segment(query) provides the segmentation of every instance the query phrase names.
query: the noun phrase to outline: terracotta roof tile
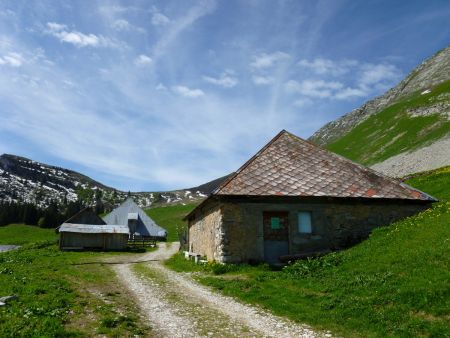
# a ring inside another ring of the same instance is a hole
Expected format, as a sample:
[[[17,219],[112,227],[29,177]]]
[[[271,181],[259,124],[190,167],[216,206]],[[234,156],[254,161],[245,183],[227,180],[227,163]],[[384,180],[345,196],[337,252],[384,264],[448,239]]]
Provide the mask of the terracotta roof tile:
[[[261,150],[239,169],[233,176],[214,191],[212,195],[239,195],[262,196],[274,195],[279,196],[320,196],[343,197],[385,198],[400,199],[433,200],[433,198],[396,180],[383,175],[317,146],[283,130]]]

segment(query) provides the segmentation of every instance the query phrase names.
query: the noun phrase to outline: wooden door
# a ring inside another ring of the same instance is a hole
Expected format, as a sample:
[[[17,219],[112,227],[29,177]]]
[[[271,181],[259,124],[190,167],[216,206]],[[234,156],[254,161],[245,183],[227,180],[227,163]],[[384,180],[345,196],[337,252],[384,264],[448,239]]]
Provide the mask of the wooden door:
[[[264,257],[267,262],[272,264],[280,262],[279,258],[280,256],[289,254],[289,213],[286,211],[265,211],[263,215],[264,243]]]

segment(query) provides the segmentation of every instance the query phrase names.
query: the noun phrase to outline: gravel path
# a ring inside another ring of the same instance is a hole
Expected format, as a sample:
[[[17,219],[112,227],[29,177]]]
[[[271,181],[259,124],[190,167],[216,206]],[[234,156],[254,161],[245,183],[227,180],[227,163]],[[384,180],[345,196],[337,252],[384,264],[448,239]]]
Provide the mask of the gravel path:
[[[229,297],[223,296],[195,282],[187,275],[174,272],[166,268],[160,261],[168,258],[178,251],[178,245],[174,244],[167,246],[163,242],[158,250],[141,256],[137,261],[145,262],[137,265],[124,262],[114,265],[113,267],[121,283],[130,290],[137,300],[142,313],[159,335],[163,337],[315,337],[322,336],[331,337],[331,333],[316,333],[306,326],[297,324],[283,318],[275,316],[264,310],[240,303]]]
[[[411,152],[405,152],[394,156],[384,161],[371,166],[371,168],[382,173],[392,177],[403,177],[410,174],[436,169],[445,166],[450,165],[450,136],[439,140],[430,145]]]

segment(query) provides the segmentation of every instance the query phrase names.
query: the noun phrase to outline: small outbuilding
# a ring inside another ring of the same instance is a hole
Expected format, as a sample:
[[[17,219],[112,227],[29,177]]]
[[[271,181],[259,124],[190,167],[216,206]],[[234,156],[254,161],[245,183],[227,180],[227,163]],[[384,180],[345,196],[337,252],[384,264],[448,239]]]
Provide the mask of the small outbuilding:
[[[129,228],[131,241],[135,237],[144,238],[152,238],[160,240],[165,240],[167,236],[167,231],[158,225],[134,202],[132,198],[127,198],[121,205],[105,216],[103,217],[103,221],[108,224],[118,224],[126,226]]]
[[[357,243],[366,238],[375,227],[383,226],[426,209],[436,200],[432,197],[399,181],[383,175],[315,145],[283,130],[233,175],[212,192],[210,196],[186,216],[188,223],[188,243],[189,251],[219,262],[258,262],[265,261],[274,264],[293,259],[344,248]]]
[[[89,207],[81,211],[66,221],[58,228],[60,235],[59,245],[61,250],[77,250],[84,249],[107,250],[121,250],[126,248],[129,235],[129,230],[127,226],[119,225],[109,225],[93,212]]]

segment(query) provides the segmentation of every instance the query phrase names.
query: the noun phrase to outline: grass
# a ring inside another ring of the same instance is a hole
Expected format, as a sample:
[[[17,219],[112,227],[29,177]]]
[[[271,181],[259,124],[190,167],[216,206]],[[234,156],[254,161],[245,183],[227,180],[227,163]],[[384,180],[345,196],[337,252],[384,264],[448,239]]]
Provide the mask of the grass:
[[[200,282],[251,304],[256,304],[295,321],[309,324],[318,329],[332,330],[335,334],[354,337],[408,337],[413,336],[450,337],[450,174],[449,167],[415,176],[406,182],[440,199],[431,209],[387,227],[376,229],[369,239],[350,249],[315,259],[297,262],[279,271],[272,271],[265,265],[253,267],[245,265],[227,266],[221,269],[215,268],[216,264],[196,265],[179,255],[174,256],[165,264],[178,271],[196,271],[194,275]]]
[[[159,207],[148,209],[145,210],[148,215],[159,225],[167,230],[168,234],[167,241],[172,242],[179,240],[178,235],[178,228],[183,229],[187,223],[183,221],[183,217],[187,215],[191,211],[198,205],[198,201],[197,203],[181,204]]]
[[[450,88],[450,80],[433,88],[431,93],[422,95],[417,92],[384,109],[358,125],[342,137],[327,145],[328,149],[355,161],[368,165],[380,162],[392,156],[408,150],[412,150],[438,139],[450,133],[450,122],[438,114],[428,116],[410,117],[407,112],[408,109],[427,106],[449,100]]]
[[[78,252],[61,252],[55,244],[55,231],[24,225],[10,225],[0,228],[0,244],[22,244],[20,249],[0,254],[0,296],[15,294],[20,298],[0,308],[0,337],[81,337],[92,336],[123,337],[148,334],[150,330],[137,315],[138,311],[130,297],[116,281],[113,271],[105,264],[82,264],[94,261],[101,262],[103,258],[113,255],[130,255],[130,253]]]
[[[58,237],[54,229],[49,229],[39,228],[39,227],[20,224],[15,224],[7,226],[0,227],[0,243],[5,245],[9,244],[14,245],[20,245],[42,241],[52,241],[56,242]]]

